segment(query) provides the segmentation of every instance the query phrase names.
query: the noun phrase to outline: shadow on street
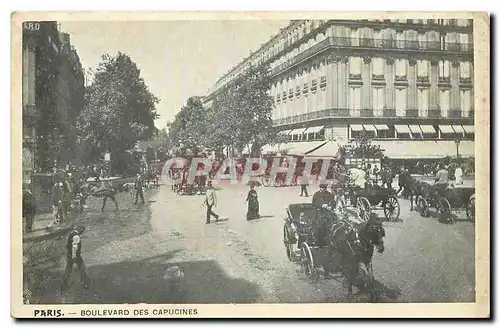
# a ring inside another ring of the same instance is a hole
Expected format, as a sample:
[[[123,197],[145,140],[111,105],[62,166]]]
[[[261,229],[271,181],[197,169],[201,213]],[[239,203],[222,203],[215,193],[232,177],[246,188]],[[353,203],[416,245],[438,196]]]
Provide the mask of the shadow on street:
[[[257,301],[260,294],[257,285],[242,279],[235,279],[227,276],[215,261],[192,261],[176,263],[167,263],[168,260],[173,258],[178,251],[172,251],[167,253],[137,261],[115,263],[90,267],[86,269],[92,282],[88,290],[83,290],[80,286],[77,272],[73,272],[69,291],[65,293],[64,303],[72,303],[99,304],[108,303],[112,304],[125,303],[253,303]],[[38,304],[56,304],[63,303],[60,294],[60,284],[62,280],[63,271],[51,272],[51,279],[40,292]],[[169,282],[163,278],[167,269],[172,266],[177,266],[185,273],[178,289],[171,289]]]

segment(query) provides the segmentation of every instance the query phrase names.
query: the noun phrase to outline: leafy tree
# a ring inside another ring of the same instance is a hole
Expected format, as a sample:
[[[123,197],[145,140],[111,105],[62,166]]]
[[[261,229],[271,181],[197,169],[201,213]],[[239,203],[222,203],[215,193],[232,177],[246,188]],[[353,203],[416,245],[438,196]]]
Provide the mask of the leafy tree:
[[[169,126],[169,140],[173,141],[173,147],[178,148],[190,149],[197,153],[202,146],[203,147],[207,145],[207,134],[208,130],[207,119],[207,111],[203,106],[201,99],[198,97],[191,97],[176,115],[174,121]]]
[[[246,146],[252,145],[253,153],[260,149],[262,145],[269,143],[275,143],[280,141],[278,136],[273,128],[272,113],[274,106],[273,100],[269,93],[271,86],[268,66],[260,65],[262,66],[250,66],[243,74],[238,77],[230,84],[224,87],[214,100],[210,131],[213,146],[220,148],[225,147],[231,147],[241,151]]]
[[[116,168],[116,162],[125,151],[133,148],[138,141],[151,139],[156,133],[154,122],[158,117],[155,106],[160,100],[149,91],[144,81],[140,76],[140,71],[128,55],[119,52],[116,56],[104,55],[94,75],[94,81],[86,90],[84,111],[78,116],[78,124],[81,146],[87,155],[86,162],[95,162],[107,150],[111,151],[112,167]]]

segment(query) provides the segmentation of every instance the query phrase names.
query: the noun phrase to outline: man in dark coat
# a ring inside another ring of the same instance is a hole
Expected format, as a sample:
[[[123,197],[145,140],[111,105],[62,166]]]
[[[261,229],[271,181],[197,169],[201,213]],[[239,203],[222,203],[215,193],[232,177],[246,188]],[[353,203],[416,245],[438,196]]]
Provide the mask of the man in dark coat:
[[[142,174],[137,174],[137,177],[134,184],[135,192],[134,200],[134,204],[137,204],[139,196],[141,199],[142,204],[144,204],[145,203],[143,193],[143,179],[141,175]]]
[[[62,288],[63,292],[67,289],[69,280],[72,272],[74,264],[76,264],[80,275],[82,285],[85,290],[89,287],[89,281],[88,277],[86,273],[85,266],[84,262],[81,256],[81,250],[82,246],[81,235],[86,230],[84,226],[74,224],[68,237],[66,246],[67,250],[67,260],[66,267],[63,279]]]
[[[316,192],[313,196],[312,202],[313,206],[316,210],[316,213],[314,217],[313,226],[316,232],[316,240],[318,245],[323,245],[326,241],[326,236],[328,227],[328,223],[330,223],[331,214],[327,212],[328,206],[334,201],[333,196],[330,192],[327,191],[327,184],[320,184],[320,190]]]

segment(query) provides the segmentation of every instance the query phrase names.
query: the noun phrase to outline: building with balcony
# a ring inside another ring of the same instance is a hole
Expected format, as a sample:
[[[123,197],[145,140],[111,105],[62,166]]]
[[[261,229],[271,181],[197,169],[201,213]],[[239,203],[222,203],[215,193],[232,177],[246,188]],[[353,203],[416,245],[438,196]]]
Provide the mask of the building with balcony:
[[[23,184],[30,184],[32,172],[39,170],[45,171],[54,161],[63,157],[68,160],[75,155],[76,129],[76,117],[83,108],[85,91],[83,70],[76,50],[71,46],[68,34],[60,32],[57,23],[52,21],[41,22],[23,22],[22,64],[22,99],[23,121]]]
[[[270,93],[275,102],[273,118],[277,131],[288,136],[289,143],[282,145],[269,145],[264,147],[263,151],[326,155],[334,153],[337,145],[358,137],[368,137],[385,148],[388,157],[420,157],[424,158],[447,155],[456,156],[457,150],[461,156],[473,156],[474,150],[473,29],[472,20],[462,19],[402,19],[398,20],[298,20],[294,21],[219,80],[205,98],[207,106],[218,90],[250,65],[269,64],[271,69],[272,85]]]

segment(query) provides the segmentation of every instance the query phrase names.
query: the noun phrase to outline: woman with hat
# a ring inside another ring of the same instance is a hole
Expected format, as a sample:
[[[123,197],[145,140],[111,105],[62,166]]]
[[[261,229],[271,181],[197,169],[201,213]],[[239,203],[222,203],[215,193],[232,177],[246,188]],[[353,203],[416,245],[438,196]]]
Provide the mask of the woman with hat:
[[[250,188],[245,202],[248,202],[248,208],[246,217],[248,221],[249,220],[257,219],[260,217],[259,210],[259,206],[258,195],[255,189],[255,184],[252,180],[249,184]]]

